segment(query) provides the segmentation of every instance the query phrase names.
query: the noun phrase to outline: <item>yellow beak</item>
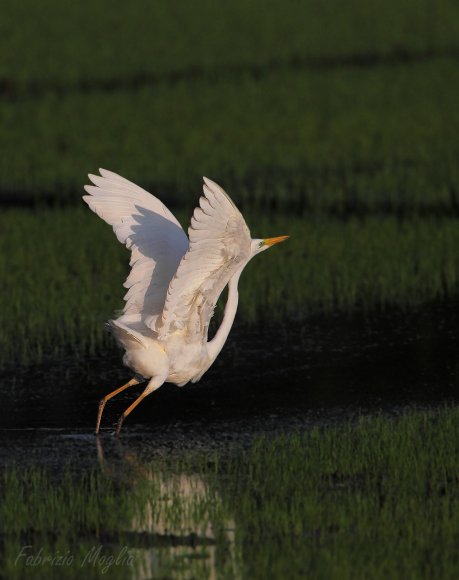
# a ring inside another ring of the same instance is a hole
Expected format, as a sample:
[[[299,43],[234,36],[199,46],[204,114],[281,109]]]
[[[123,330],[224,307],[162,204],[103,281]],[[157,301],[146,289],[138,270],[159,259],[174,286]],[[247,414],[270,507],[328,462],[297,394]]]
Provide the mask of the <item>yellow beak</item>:
[[[288,239],[291,236],[286,235],[285,236],[281,236],[272,238],[267,238],[263,240],[265,245],[271,246],[284,241]]]

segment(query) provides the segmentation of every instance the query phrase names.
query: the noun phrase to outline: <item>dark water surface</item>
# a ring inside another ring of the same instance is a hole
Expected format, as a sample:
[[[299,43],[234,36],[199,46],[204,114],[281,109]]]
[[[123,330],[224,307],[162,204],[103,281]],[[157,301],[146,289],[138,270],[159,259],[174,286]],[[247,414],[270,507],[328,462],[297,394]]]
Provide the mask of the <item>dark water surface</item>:
[[[265,326],[251,329],[235,327],[220,357],[199,383],[181,388],[167,384],[142,402],[125,423],[121,441],[155,452],[199,446],[210,447],[247,440],[266,431],[305,428],[319,422],[345,419],[361,412],[388,411],[414,405],[423,406],[456,401],[459,391],[458,334],[458,303],[434,304],[410,313],[397,311],[375,314],[320,316],[288,326]],[[95,438],[93,432],[100,397],[129,380],[129,371],[121,365],[121,353],[115,349],[105,356],[76,361],[71,358],[33,367],[9,369],[0,374],[1,401],[0,412],[0,462],[34,460],[51,462],[68,454],[91,462],[95,457]],[[102,434],[108,448],[112,445],[110,435],[119,416],[142,390],[142,385],[128,390],[108,403],[102,422]]]

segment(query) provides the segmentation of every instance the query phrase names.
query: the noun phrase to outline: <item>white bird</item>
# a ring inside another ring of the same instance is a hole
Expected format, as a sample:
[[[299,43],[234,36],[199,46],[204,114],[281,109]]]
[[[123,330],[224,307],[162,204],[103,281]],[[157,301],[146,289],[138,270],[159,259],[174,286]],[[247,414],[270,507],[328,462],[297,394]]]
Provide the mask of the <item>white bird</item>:
[[[124,284],[128,290],[124,298],[126,302],[122,316],[107,323],[116,340],[126,350],[122,361],[136,374],[129,382],[106,395],[100,400],[96,429],[98,434],[105,404],[110,398],[143,380],[149,380],[145,390],[122,414],[117,424],[116,435],[120,432],[124,420],[141,401],[165,382],[173,383],[179,386],[198,381],[214,362],[226,341],[235,317],[238,303],[238,283],[242,270],[254,256],[289,237],[285,236],[262,239],[252,239],[244,218],[224,190],[214,182],[204,177],[203,193],[193,214],[187,237],[179,222],[160,200],[126,179],[110,171],[100,169],[100,176],[88,175],[94,185],[84,186],[87,194],[82,198],[96,214],[112,226],[117,238],[131,250],[131,271]],[[221,324],[213,339],[208,342],[208,329],[218,298],[228,284],[228,296]]]

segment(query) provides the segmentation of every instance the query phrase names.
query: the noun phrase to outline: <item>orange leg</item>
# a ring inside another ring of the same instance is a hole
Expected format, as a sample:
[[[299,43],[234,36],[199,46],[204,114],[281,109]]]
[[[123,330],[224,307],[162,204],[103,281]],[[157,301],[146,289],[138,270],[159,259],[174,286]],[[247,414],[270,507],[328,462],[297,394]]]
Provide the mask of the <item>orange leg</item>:
[[[117,426],[115,433],[116,436],[120,435],[119,434],[124,421],[126,418],[134,409],[151,391],[147,391],[147,392],[144,391],[123,413],[120,417]]]
[[[140,382],[134,378],[129,381],[129,382],[108,394],[101,399],[99,405],[98,414],[95,433],[98,434],[99,432],[102,415],[106,402],[116,395],[131,386],[138,384]]]

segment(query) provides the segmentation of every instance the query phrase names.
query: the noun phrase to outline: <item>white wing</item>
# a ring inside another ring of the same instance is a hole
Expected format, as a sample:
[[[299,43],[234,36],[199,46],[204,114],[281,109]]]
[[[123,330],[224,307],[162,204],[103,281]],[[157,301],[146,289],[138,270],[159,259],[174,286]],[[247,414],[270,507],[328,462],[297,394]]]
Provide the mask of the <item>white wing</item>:
[[[172,332],[181,331],[190,342],[197,340],[207,341],[208,326],[216,303],[222,291],[234,273],[250,255],[251,243],[250,232],[241,214],[224,190],[211,180],[204,178],[205,184],[203,188],[204,194],[199,201],[199,206],[195,209],[188,232],[190,241],[189,249],[183,257],[175,275],[170,283],[161,319],[158,319],[157,326],[161,338],[166,339]]]
[[[126,321],[141,322],[154,330],[156,320],[163,310],[166,295],[169,284],[189,244],[186,234],[173,214],[155,197],[143,189],[113,172],[99,169],[101,176],[88,175],[94,185],[85,186],[85,190],[90,194],[82,198],[96,214],[112,226],[117,238],[131,250],[131,271],[123,286],[129,289],[124,298],[126,302],[122,316]]]

